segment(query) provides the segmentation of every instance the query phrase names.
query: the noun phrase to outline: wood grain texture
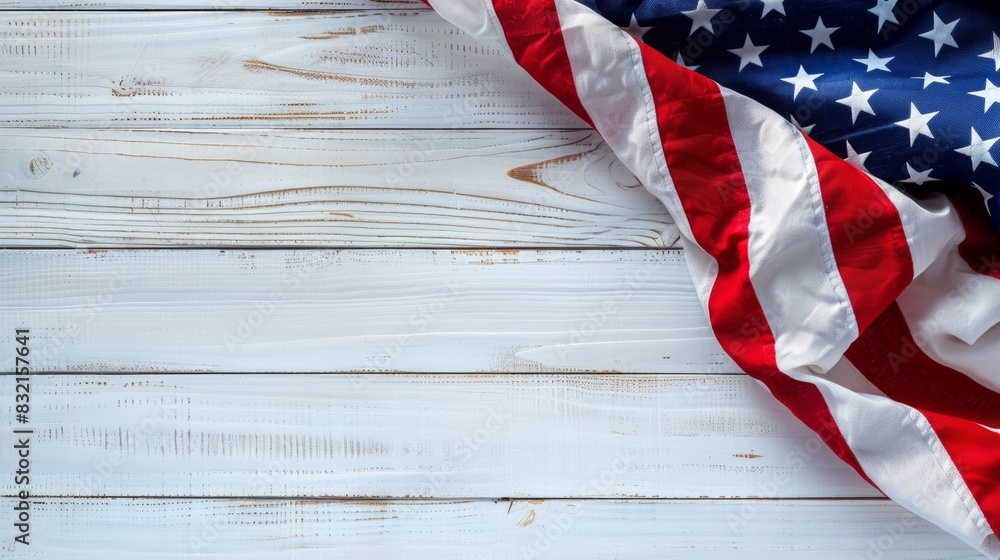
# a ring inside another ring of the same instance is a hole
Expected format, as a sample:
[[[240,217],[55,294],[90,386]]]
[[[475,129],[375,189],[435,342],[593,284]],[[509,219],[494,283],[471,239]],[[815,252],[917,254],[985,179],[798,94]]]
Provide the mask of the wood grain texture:
[[[175,10],[182,9],[217,10],[343,10],[403,8],[416,10],[429,8],[419,0],[147,0],[143,1],[137,0],[0,0],[0,9],[37,10]]]
[[[863,560],[974,560],[982,557],[959,541],[886,501],[562,501],[438,501],[372,502],[240,500],[137,500],[41,499],[34,506],[33,544],[17,557],[27,559],[145,559],[208,558],[226,560],[253,558],[280,558],[293,560],[433,558],[448,559],[628,559]]]
[[[45,559],[287,558],[688,558],[929,560],[979,557],[956,540],[878,496],[755,383],[737,372],[713,339],[679,251],[573,250],[574,248],[671,248],[678,238],[660,207],[585,126],[498,53],[480,46],[414,0],[0,0],[0,192],[0,248],[109,247],[113,250],[0,250],[0,332],[31,328],[32,369],[61,373],[32,375],[32,546],[2,542],[0,556]],[[12,417],[13,383],[0,384],[0,414]],[[12,512],[12,477],[0,477],[0,503]],[[0,436],[1,462],[13,466],[11,430]],[[352,371],[462,372],[453,374],[311,373]],[[342,250],[285,250],[285,246],[356,248]],[[185,247],[177,250],[124,250],[156,246]]]
[[[49,375],[32,377],[32,493],[51,496],[368,497],[420,498],[539,497],[578,498],[633,497],[688,498],[881,497],[774,399],[747,376],[565,375],[446,375],[442,374],[316,375],[149,375]],[[0,403],[14,403],[14,383],[0,384]],[[0,491],[9,496],[14,490],[13,477],[2,477]],[[14,447],[10,431],[0,436],[6,450]]]
[[[5,12],[0,21],[0,125],[20,127],[91,126],[96,128],[258,126],[274,127],[419,128],[583,128],[587,127],[497,50],[482,45],[429,10],[401,13],[344,12],[140,12]]]
[[[647,192],[593,131],[347,131],[265,130],[189,131],[45,130],[7,129],[0,132],[0,247],[96,246],[375,246],[379,247],[562,246],[673,247],[678,236],[661,203]]]
[[[0,278],[5,296],[0,302],[0,332],[31,328],[34,371],[304,372],[365,371],[464,372],[586,371],[656,373],[718,373],[739,372],[714,339],[680,251],[626,250],[175,250],[13,250],[0,252]],[[0,364],[12,372],[13,354],[6,354]]]

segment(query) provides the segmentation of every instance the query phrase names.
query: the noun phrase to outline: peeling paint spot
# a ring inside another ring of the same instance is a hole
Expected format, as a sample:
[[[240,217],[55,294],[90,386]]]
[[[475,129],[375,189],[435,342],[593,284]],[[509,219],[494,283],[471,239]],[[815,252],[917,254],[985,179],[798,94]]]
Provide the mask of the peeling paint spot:
[[[532,524],[535,518],[536,514],[534,509],[532,509],[525,518],[520,521],[517,525],[521,527],[526,527],[531,524]]]
[[[740,458],[753,459],[760,458],[763,456],[758,454],[750,453],[739,453],[737,454],[733,454],[734,457]]]
[[[113,97],[123,97],[154,96],[161,97],[170,95],[167,91],[154,87],[162,84],[158,81],[135,79],[122,79],[117,84],[112,86],[111,90]]]
[[[336,30],[332,30],[312,35],[302,36],[299,38],[310,40],[319,40],[334,39],[347,36],[354,36],[368,34],[385,30],[383,25],[372,24],[374,25],[366,25],[359,28],[348,28]]]
[[[48,157],[43,154],[39,154],[30,160],[27,165],[29,174],[32,178],[39,178],[45,175],[51,168],[52,164]]]

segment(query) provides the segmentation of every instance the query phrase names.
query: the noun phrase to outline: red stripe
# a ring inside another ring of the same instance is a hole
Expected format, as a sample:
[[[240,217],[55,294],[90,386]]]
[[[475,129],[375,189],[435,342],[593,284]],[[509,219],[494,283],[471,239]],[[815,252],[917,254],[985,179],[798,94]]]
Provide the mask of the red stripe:
[[[982,511],[993,533],[1000,534],[1000,456],[1000,435],[972,421],[926,411],[922,411],[948,453]]]
[[[883,309],[892,304],[913,277],[913,264],[905,232],[897,209],[882,189],[866,174],[845,162],[807,137],[807,141],[816,164],[829,233],[838,270],[850,298],[860,332],[864,331]]]
[[[1000,240],[991,228],[989,215],[980,192],[971,186],[963,187],[956,185],[950,186],[946,194],[952,202],[963,224],[966,234],[965,239],[959,244],[958,251],[971,268],[978,273],[1000,279]]]
[[[795,380],[779,371],[776,362],[774,337],[750,280],[748,247],[750,212],[750,200],[729,125],[724,101],[717,85],[714,81],[682,68],[652,49],[639,42],[646,74],[653,96],[664,155],[679,197],[696,241],[718,263],[718,273],[708,301],[708,311],[714,332],[726,351],[744,371],[760,381],[803,422],[821,436],[834,452],[870,482],[833,418],[824,397],[815,385]]]
[[[935,361],[924,353],[915,342],[899,308],[894,304],[884,311],[851,347],[845,355],[869,381],[890,398],[916,409],[925,417],[943,445],[995,533],[1000,533],[1000,436],[982,425],[1000,427],[1000,394],[978,384],[964,375]]]
[[[1000,395],[963,374],[938,362],[923,352],[912,334],[898,305],[894,303],[881,314],[844,354],[876,387],[890,398],[916,408],[944,415],[968,419],[989,426],[1000,428]]]
[[[577,91],[554,0],[493,0],[494,9],[516,61],[541,85],[592,127],[593,123],[583,106]]]

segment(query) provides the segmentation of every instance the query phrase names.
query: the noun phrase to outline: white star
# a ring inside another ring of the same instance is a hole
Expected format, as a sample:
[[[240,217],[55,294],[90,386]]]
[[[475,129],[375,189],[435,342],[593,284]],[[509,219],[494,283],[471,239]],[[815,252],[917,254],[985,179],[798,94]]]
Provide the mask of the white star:
[[[699,0],[697,5],[694,10],[680,12],[684,15],[692,19],[692,26],[689,35],[693,35],[698,28],[703,28],[713,33],[711,19],[722,10],[708,8],[704,0]]]
[[[728,51],[740,57],[740,72],[749,64],[754,64],[763,68],[763,64],[760,59],[760,54],[770,46],[768,45],[754,45],[747,34],[743,47],[736,49],[731,49]]]
[[[867,91],[862,91],[855,81],[852,85],[852,92],[850,96],[835,101],[851,108],[852,116],[852,125],[856,122],[857,117],[863,112],[873,115],[876,115],[869,102],[870,97],[879,90],[878,88]]]
[[[993,34],[993,45],[992,49],[978,56],[983,58],[992,59],[995,64],[995,70],[1000,72],[1000,38],[995,31]]]
[[[972,186],[979,190],[983,196],[984,202],[987,202],[994,197],[993,195],[984,189],[979,185],[975,182],[971,182]]]
[[[988,78],[985,84],[985,88],[986,89],[974,92],[969,92],[970,95],[981,97],[984,99],[984,113],[990,109],[994,103],[1000,103],[1000,87],[995,86]]]
[[[971,158],[972,169],[975,171],[979,165],[984,162],[997,167],[998,165],[990,152],[991,147],[1000,139],[1000,137],[984,140],[979,135],[973,127],[971,133],[971,142],[969,146],[957,149],[955,151]]]
[[[682,67],[689,69],[693,71],[698,69],[700,66],[696,65],[692,66],[688,66],[680,52],[678,52],[675,62]]]
[[[932,138],[934,137],[928,126],[929,121],[938,114],[938,111],[925,114],[921,114],[915,106],[911,101],[910,108],[910,118],[893,123],[897,125],[908,129],[910,134],[910,143],[911,148],[919,135],[924,135]]]
[[[797,99],[797,96],[805,87],[816,91],[815,79],[816,79],[823,75],[822,73],[818,74],[809,74],[805,71],[803,66],[800,65],[800,67],[796,76],[787,78],[783,78],[780,80],[794,85],[793,100]]]
[[[959,47],[952,36],[954,29],[961,19],[957,19],[952,22],[945,24],[935,12],[934,16],[933,30],[921,34],[918,36],[934,41],[935,57],[938,55],[943,45]]]
[[[875,70],[880,70],[888,72],[892,72],[887,68],[887,64],[896,57],[881,58],[875,55],[873,51],[869,48],[869,53],[867,58],[852,59],[867,66],[866,72],[871,72]]]
[[[814,52],[822,43],[835,51],[831,38],[832,33],[841,28],[838,27],[826,27],[820,16],[815,27],[810,30],[800,30],[800,32],[809,36],[812,40],[810,52]]]
[[[815,124],[806,126],[801,125],[795,118],[793,115],[789,115],[790,122],[799,130],[806,135],[810,134],[813,129],[816,125]]]
[[[628,27],[621,28],[626,32],[633,37],[641,41],[643,35],[653,26],[640,26],[637,21],[635,14],[633,13]]]
[[[930,85],[934,83],[950,84],[947,79],[951,76],[935,76],[926,71],[924,77],[913,77],[913,79],[923,80],[923,89],[925,89]]]
[[[847,150],[847,156],[845,160],[857,168],[866,171],[865,163],[867,159],[872,152],[857,153],[848,141],[845,141]]]
[[[917,172],[909,163],[905,163],[909,177],[901,182],[914,183],[918,185],[922,185],[927,182],[932,181],[937,181],[938,179],[929,176],[934,169],[928,169],[922,172]]]
[[[876,5],[868,10],[870,12],[878,16],[878,22],[876,32],[880,32],[883,26],[887,21],[898,25],[898,20],[893,12],[893,10],[898,0],[877,0]]]
[[[762,14],[760,15],[762,20],[766,15],[772,11],[775,11],[783,15],[787,15],[786,14],[783,4],[784,0],[760,0],[764,5]]]

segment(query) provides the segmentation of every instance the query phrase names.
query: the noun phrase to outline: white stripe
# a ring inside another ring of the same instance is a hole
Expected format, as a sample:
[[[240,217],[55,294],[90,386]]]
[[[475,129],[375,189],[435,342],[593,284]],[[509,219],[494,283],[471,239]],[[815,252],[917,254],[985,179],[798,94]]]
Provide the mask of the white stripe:
[[[492,8],[492,3],[485,0],[429,0],[429,4],[438,14],[470,35],[480,40],[493,42],[510,52]]]
[[[941,194],[935,194],[924,200],[918,201],[912,199],[898,189],[878,179],[872,178],[881,187],[898,211],[913,261],[914,275],[918,275],[935,261],[942,252],[947,250],[948,245],[965,234],[960,219],[947,197]]]
[[[845,358],[832,369],[830,377],[791,374],[792,378],[815,384],[823,396],[833,417],[866,475],[891,499],[923,518],[940,526],[966,543],[989,555],[998,552],[992,549],[991,530],[982,512],[938,437],[922,414],[909,406],[881,396],[856,393],[833,382],[832,378],[857,375],[839,370],[847,368],[857,371]]]
[[[897,302],[916,343],[928,356],[938,362],[961,372],[987,388],[1000,392],[1000,319],[1000,280],[976,272],[958,253],[957,246],[961,239],[953,239],[941,257],[934,262],[903,291]],[[983,263],[988,266],[994,263]]]
[[[726,107],[732,135],[739,158],[751,206],[748,249],[751,281],[774,337],[777,365],[781,371],[826,372],[835,365],[858,334],[858,326],[848,294],[836,264],[816,168],[810,149],[802,135],[794,126],[766,107],[726,88],[720,88]]]
[[[697,244],[666,164],[653,97],[645,72],[639,47],[631,36],[601,16],[574,0],[555,0],[577,92],[582,104],[602,136],[618,157],[664,205],[675,221],[681,234],[689,268],[701,301],[707,312],[707,302],[718,271],[717,262]]]
[[[666,165],[652,94],[644,70],[641,54],[635,40],[621,29],[575,0],[555,0],[565,43],[578,95],[596,128],[618,157],[667,208],[685,236],[693,239],[686,217]]]
[[[865,377],[852,363],[843,358],[837,365],[828,372],[827,378],[833,383],[853,392],[863,394],[889,398]]]

